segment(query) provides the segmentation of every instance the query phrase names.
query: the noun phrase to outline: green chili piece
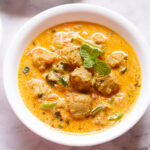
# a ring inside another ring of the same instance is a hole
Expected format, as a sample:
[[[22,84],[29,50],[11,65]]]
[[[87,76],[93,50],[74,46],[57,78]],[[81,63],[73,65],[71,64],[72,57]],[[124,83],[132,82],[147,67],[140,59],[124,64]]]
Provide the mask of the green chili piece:
[[[118,120],[122,118],[123,117],[123,113],[115,113],[117,114],[107,117],[107,120],[112,121]]]
[[[52,103],[48,102],[43,102],[40,106],[41,109],[45,110],[49,110],[53,107],[56,106],[57,102],[50,102]]]
[[[106,106],[102,105],[100,105],[96,107],[91,111],[90,115],[92,116],[95,116],[98,112],[106,109]]]

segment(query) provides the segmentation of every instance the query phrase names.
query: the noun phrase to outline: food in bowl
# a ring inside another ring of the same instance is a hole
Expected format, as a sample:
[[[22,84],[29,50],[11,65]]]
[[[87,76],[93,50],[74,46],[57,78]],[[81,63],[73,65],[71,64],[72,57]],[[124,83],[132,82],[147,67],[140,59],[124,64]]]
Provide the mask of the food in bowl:
[[[19,65],[18,78],[19,90],[24,103],[29,110],[38,118],[43,122],[52,127],[68,132],[83,133],[95,131],[101,131],[109,128],[120,122],[130,111],[133,107],[139,95],[141,87],[141,70],[139,61],[131,45],[122,37],[114,31],[101,25],[87,22],[71,22],[58,25],[48,29],[39,35],[28,45],[23,54]]]

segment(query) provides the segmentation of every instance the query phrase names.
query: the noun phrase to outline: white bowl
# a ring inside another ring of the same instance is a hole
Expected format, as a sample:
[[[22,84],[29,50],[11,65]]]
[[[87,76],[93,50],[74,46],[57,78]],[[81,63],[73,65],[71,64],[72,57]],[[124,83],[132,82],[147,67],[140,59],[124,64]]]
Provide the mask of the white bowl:
[[[9,48],[9,49],[5,58],[3,72],[4,85],[8,100],[12,108],[20,120],[30,129],[37,134],[46,139],[58,143],[73,146],[88,146],[92,145],[99,144],[109,141],[119,136],[124,133],[132,127],[141,118],[145,111],[148,106],[150,99],[150,91],[149,93],[150,85],[150,73],[149,48],[142,36],[134,26],[127,20],[123,17],[116,13],[104,8],[97,6],[85,4],[69,4],[52,8],[45,11],[39,14],[26,23],[17,34]],[[86,21],[101,24],[108,27],[112,29],[118,33],[123,37],[131,44],[135,51],[140,61],[141,66],[142,70],[142,77],[143,77],[141,90],[140,95],[137,102],[133,109],[129,114],[122,122],[111,128],[105,131],[95,134],[88,134],[84,136],[75,136],[71,134],[66,134],[49,128],[43,123],[34,116],[31,113],[25,106],[21,98],[18,88],[18,78],[17,80],[18,72],[18,68],[21,57],[24,50],[27,46],[37,35],[43,31],[48,28],[64,22],[70,22],[73,21]]]
[[[0,45],[1,47],[2,35],[2,22],[0,17]]]

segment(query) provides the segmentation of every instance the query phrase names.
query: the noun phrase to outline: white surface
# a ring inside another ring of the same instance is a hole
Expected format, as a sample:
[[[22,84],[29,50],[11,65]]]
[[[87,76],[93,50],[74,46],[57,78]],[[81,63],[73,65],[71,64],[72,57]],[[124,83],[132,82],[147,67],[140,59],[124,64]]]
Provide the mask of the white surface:
[[[30,129],[39,135],[49,140],[59,143],[67,145],[80,146],[87,146],[106,142],[119,136],[124,133],[132,127],[141,117],[145,111],[149,103],[150,98],[150,94],[148,89],[150,88],[150,78],[149,80],[150,72],[150,68],[149,70],[150,63],[148,54],[149,48],[142,36],[130,22],[123,17],[116,13],[101,7],[93,6],[95,5],[79,4],[71,4],[69,5],[65,5],[52,8],[41,13],[33,18],[28,22],[24,25],[14,38],[9,50],[8,51],[4,63],[4,78],[5,88],[9,102],[19,119]],[[17,83],[18,85],[18,68],[21,57],[23,52],[26,47],[30,42],[34,38],[40,33],[50,27],[64,22],[79,21],[79,20],[97,23],[101,24],[110,28],[118,33],[128,40],[136,52],[139,57],[141,63],[143,80],[141,92],[138,100],[134,108],[128,116],[120,123],[110,129],[105,131],[98,134],[89,134],[85,136],[75,136],[67,134],[63,134],[55,130],[51,130],[30,113],[28,109],[24,105],[19,93]]]
[[[0,19],[0,44],[1,46],[2,34],[2,26],[1,17]]]
[[[146,150],[150,149],[150,121],[149,116],[150,108],[139,123],[133,128],[128,132],[119,138],[108,143],[102,145],[84,148],[76,148],[68,147],[52,143],[45,140],[39,137],[30,131],[25,127],[20,122],[13,113],[9,106],[4,93],[3,87],[4,86],[0,85],[1,94],[0,99],[0,149],[5,150],[34,150],[61,149],[69,150],[70,149],[83,149],[88,150],[90,149],[95,150],[99,149],[104,150]],[[1,0],[0,3],[2,20],[3,22],[3,41],[2,46],[0,50],[1,54],[0,55],[0,67],[2,67],[2,60],[9,43],[15,33],[22,24],[29,18],[44,9],[54,5],[48,0],[37,0],[35,1],[39,1],[34,5],[35,0],[31,0],[25,1],[27,0],[22,1],[12,0]],[[143,4],[143,0],[125,0],[127,1],[119,0],[114,1],[110,0],[88,0],[88,2],[99,4],[106,7],[117,11],[124,15],[136,25],[138,26],[145,36],[150,44],[150,40],[149,38],[150,32],[149,28],[150,24],[150,20],[149,16],[150,10],[150,4],[149,0],[145,0]],[[62,4],[62,1],[57,1],[57,4]],[[73,2],[68,0],[63,0],[66,2]]]

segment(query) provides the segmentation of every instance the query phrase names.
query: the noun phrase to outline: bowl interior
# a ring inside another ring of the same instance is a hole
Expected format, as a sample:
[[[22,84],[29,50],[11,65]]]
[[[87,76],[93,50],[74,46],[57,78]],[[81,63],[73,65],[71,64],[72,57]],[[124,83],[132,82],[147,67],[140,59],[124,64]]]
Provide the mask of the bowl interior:
[[[59,143],[68,145],[81,146],[86,146],[90,145],[99,144],[108,141],[117,137],[125,132],[135,124],[143,114],[148,105],[149,101],[149,94],[148,90],[149,84],[149,74],[148,64],[149,64],[147,51],[148,47],[141,35],[132,24],[125,19],[119,15],[113,12],[106,9],[100,7],[83,4],[70,4],[56,7],[43,12],[31,19],[28,23],[24,25],[16,36],[11,45],[6,56],[4,64],[4,84],[7,96],[10,104],[16,114],[23,123],[30,129],[39,135],[49,140]],[[65,134],[56,130],[52,130],[43,123],[33,116],[25,106],[21,98],[18,88],[18,81],[17,77],[18,72],[18,68],[21,57],[24,50],[31,41],[40,33],[48,28],[58,24],[72,21],[86,21],[101,24],[117,32],[123,37],[131,44],[135,51],[140,61],[141,66],[142,70],[142,79],[143,77],[141,92],[137,102],[133,109],[130,113],[122,122],[111,128],[103,132],[96,134],[88,134],[85,136],[74,136],[71,134]]]

